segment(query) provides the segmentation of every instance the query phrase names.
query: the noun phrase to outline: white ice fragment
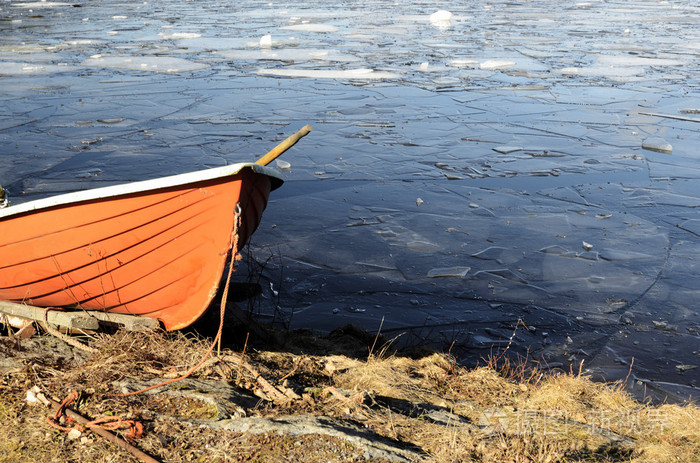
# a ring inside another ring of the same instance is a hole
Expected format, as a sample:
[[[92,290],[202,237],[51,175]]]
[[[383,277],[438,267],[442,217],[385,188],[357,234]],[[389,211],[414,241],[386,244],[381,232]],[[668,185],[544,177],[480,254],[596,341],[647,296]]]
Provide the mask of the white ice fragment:
[[[276,161],[276,165],[279,170],[284,171],[289,171],[291,167],[290,163],[284,160],[279,159],[277,160]]]
[[[260,48],[265,48],[270,49],[272,46],[272,39],[271,34],[268,34],[261,37],[259,43]]]
[[[452,17],[452,13],[448,11],[444,10],[438,10],[430,15],[430,21],[432,22],[445,21],[450,21]]]
[[[457,67],[473,67],[479,64],[479,62],[475,60],[467,59],[454,59],[449,62],[450,65]]]
[[[643,141],[642,146],[643,149],[667,154],[672,154],[672,145],[662,138],[658,137],[651,137]]]
[[[582,244],[582,248],[586,251],[590,251],[593,249],[593,245],[587,242],[583,241]]]
[[[569,67],[560,69],[559,72],[564,75],[590,76],[597,77],[620,78],[641,75],[645,72],[644,68],[640,66],[616,66],[611,65],[607,66],[575,67]]]
[[[687,64],[687,62],[681,60],[664,58],[652,58],[640,56],[614,54],[616,55],[599,55],[596,60],[598,65],[602,66],[617,67],[656,66],[654,67],[667,66],[681,66]]]
[[[513,67],[516,63],[512,61],[496,60],[488,60],[483,62],[479,65],[480,69],[490,70],[505,69]]]
[[[206,64],[195,62],[180,58],[161,56],[132,56],[114,55],[106,56],[92,57],[84,61],[82,65],[112,69],[125,69],[142,71],[169,73],[175,73],[191,71],[207,68]]]
[[[517,146],[500,146],[493,148],[494,149],[492,150],[502,154],[508,154],[513,152],[522,150],[524,148]]]
[[[123,15],[115,15],[111,17],[113,18],[111,19],[116,20],[123,20],[128,18],[127,16]]]
[[[448,11],[444,10],[438,10],[430,15],[430,24],[435,27],[442,31],[446,30],[450,28],[452,24],[452,13]]]
[[[70,3],[60,2],[41,1],[39,2],[14,3],[12,6],[16,6],[18,7],[30,9],[39,8],[48,8],[62,6],[74,6]]]
[[[279,29],[283,30],[300,31],[306,32],[329,33],[335,32],[339,29],[335,26],[324,24],[309,23],[305,24],[300,24],[282,27]]]
[[[471,269],[470,267],[455,266],[457,267],[442,268],[438,268],[432,269],[427,273],[427,278],[447,278],[451,277],[456,278],[464,278]]]
[[[217,52],[228,59],[235,60],[259,60],[300,61],[306,61],[313,60],[318,61],[341,62],[347,63],[361,61],[356,56],[335,50],[311,48],[291,48],[287,49],[271,48],[260,47],[256,42],[253,46],[260,49],[252,50],[224,50]]]
[[[58,64],[32,64],[20,62],[14,62],[10,61],[4,62],[0,61],[0,75],[44,75],[72,71],[75,67]]]
[[[369,79],[374,80],[394,79],[400,76],[392,72],[375,71],[371,69],[328,70],[320,69],[290,69],[284,68],[280,69],[276,68],[274,69],[260,69],[257,73],[261,75],[289,77],[310,78],[333,79],[360,79],[365,80]]]
[[[167,34],[163,33],[159,33],[158,36],[164,39],[177,40],[183,39],[187,39],[200,38],[202,35],[199,33],[177,32]]]
[[[424,202],[420,197],[416,199],[416,204],[417,206],[421,206]]]
[[[419,69],[422,71],[428,71],[429,65],[429,63],[428,62],[424,62],[420,64]]]

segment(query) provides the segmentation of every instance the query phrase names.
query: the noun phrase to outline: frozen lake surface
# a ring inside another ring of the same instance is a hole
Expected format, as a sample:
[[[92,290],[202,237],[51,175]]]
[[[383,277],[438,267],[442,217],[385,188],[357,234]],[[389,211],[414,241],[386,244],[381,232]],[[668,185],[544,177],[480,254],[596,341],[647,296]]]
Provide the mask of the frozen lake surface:
[[[700,5],[694,0],[626,0],[567,2],[549,0],[438,2],[277,2],[169,1],[31,2],[1,0],[0,5],[0,179],[15,203],[46,195],[253,160],[308,122],[315,130],[282,158],[287,183],[274,194],[248,253],[263,267],[264,294],[255,310],[291,327],[327,331],[351,323],[377,330],[409,346],[427,341],[450,351],[466,364],[476,364],[512,340],[511,351],[551,366],[583,366],[597,377],[624,381],[634,358],[628,385],[640,392],[679,401],[700,393]]]

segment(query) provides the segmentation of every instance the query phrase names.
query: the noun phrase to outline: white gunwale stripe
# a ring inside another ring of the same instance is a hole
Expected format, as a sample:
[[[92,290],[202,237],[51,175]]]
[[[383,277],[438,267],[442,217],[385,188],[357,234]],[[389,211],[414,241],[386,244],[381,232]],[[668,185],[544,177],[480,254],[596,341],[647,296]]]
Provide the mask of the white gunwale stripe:
[[[185,185],[235,175],[245,168],[250,168],[255,172],[278,180],[277,185],[273,180],[273,190],[282,183],[281,174],[272,168],[252,163],[239,163],[225,166],[153,179],[98,188],[59,195],[28,202],[0,209],[0,219],[27,212],[35,211],[52,207],[91,200],[107,199],[107,198]]]

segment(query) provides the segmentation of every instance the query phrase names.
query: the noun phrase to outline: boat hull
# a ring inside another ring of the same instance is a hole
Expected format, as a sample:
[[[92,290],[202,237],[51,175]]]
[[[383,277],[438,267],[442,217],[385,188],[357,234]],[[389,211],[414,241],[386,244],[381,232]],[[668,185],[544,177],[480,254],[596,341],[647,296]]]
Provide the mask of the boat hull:
[[[209,175],[171,186],[167,180],[149,184],[143,189],[131,187],[120,194],[118,188],[110,187],[110,194],[79,195],[80,201],[55,201],[39,208],[25,207],[17,213],[4,214],[0,219],[0,299],[43,307],[71,307],[150,317],[159,320],[166,330],[181,329],[196,321],[206,310],[217,291],[234,239],[233,233],[236,204],[241,206],[238,247],[242,247],[258,225],[272,188],[281,182],[274,175],[246,165],[238,169],[228,169],[220,176]]]

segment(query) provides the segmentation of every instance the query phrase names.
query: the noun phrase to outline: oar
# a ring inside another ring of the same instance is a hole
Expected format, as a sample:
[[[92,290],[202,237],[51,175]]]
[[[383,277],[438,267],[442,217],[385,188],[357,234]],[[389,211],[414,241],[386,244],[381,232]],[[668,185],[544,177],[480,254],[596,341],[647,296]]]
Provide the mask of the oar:
[[[256,161],[255,164],[263,165],[267,165],[299,141],[303,137],[309,133],[312,129],[311,125],[307,124],[296,133],[292,135],[266,154]]]

